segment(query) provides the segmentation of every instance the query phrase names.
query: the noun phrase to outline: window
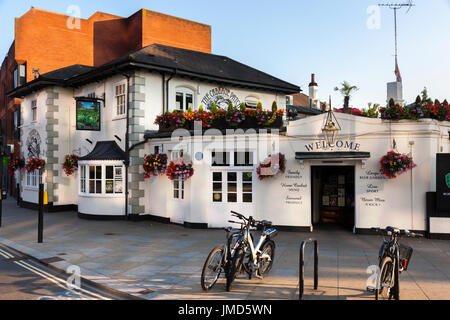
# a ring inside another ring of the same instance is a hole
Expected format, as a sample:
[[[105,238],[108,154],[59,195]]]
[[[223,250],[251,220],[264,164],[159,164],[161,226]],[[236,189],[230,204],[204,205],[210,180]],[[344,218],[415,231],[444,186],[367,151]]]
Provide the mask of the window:
[[[26,83],[26,65],[18,65],[16,69],[15,69],[13,73],[14,81],[14,88],[16,88]]]
[[[29,172],[26,173],[26,186],[29,187],[37,188],[42,181],[42,176],[40,171],[38,169],[37,171]]]
[[[37,100],[33,100],[31,103],[31,118],[33,122],[37,121]]]
[[[102,194],[102,166],[89,166],[89,193],[92,194]]]
[[[193,107],[194,99],[194,95],[193,91],[187,88],[177,88],[176,93],[176,110],[185,111],[187,111],[189,108],[194,109]]]
[[[116,85],[115,86],[115,94],[116,114],[117,116],[121,116],[126,114],[126,85],[125,83],[121,83]]]
[[[86,193],[86,166],[81,166],[80,169],[80,192],[82,193]]]
[[[106,194],[122,194],[123,192],[123,167],[121,166],[106,166],[106,181],[105,186]]]
[[[231,165],[230,158],[230,152],[212,152],[212,166],[215,167],[222,167],[220,166],[228,167]]]
[[[173,181],[174,199],[183,200],[184,200],[185,194],[185,184],[184,180],[181,179]]]
[[[124,169],[123,165],[97,165],[93,166],[85,165],[80,165],[80,194],[99,195],[117,195],[124,194]]]
[[[20,140],[20,127],[21,123],[20,114],[20,109],[16,109],[14,112],[13,123],[13,135],[14,139],[19,140]]]
[[[254,152],[224,152],[212,151],[211,165],[214,167],[253,167],[253,160]],[[233,155],[233,157],[230,156]]]
[[[253,203],[253,172],[212,172],[212,198],[214,203]]]

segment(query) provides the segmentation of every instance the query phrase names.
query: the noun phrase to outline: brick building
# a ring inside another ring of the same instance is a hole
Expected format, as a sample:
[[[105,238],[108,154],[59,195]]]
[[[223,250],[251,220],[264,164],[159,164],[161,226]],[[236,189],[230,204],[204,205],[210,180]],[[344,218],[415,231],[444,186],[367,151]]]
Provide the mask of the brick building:
[[[0,76],[0,109],[1,131],[4,143],[4,149],[8,148],[12,153],[12,157],[17,157],[20,153],[19,137],[20,117],[20,98],[7,98],[7,92],[21,85],[34,79],[37,74],[43,74],[72,65],[98,66],[117,58],[131,51],[156,43],[208,53],[211,53],[211,26],[143,9],[126,18],[101,12],[97,12],[87,19],[81,19],[77,21],[66,15],[35,8],[31,8],[28,12],[15,20],[15,38],[1,67]],[[10,194],[14,194],[15,184],[12,178],[7,178],[6,167],[3,171],[3,186],[9,189]]]

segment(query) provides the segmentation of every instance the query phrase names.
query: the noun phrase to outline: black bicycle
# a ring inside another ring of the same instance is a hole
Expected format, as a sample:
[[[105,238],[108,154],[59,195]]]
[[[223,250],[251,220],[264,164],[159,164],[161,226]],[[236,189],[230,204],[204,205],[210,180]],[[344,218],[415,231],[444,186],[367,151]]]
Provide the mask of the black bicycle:
[[[240,230],[235,231],[230,227],[225,229],[226,233],[226,242],[224,246],[220,246],[213,249],[209,255],[205,263],[202,271],[201,280],[201,286],[204,291],[208,291],[212,289],[215,285],[223,272],[228,279],[228,274],[230,269],[231,263],[238,244],[243,233],[243,224]]]
[[[422,235],[411,232],[408,230],[402,230],[392,227],[387,227],[386,229],[372,228],[372,231],[380,233],[385,233],[390,237],[389,241],[385,239],[379,252],[379,269],[375,291],[375,300],[400,300],[400,293],[399,276],[402,272],[407,270],[410,262],[413,251],[411,247],[399,244],[399,239],[401,236],[416,237],[424,237]]]
[[[231,291],[232,283],[239,274],[245,271],[251,280],[253,274],[260,279],[271,270],[274,260],[276,244],[272,239],[279,233],[272,225],[272,222],[264,220],[259,222],[252,217],[247,218],[241,214],[232,211],[232,215],[241,220],[241,222],[229,221],[231,223],[241,224],[241,230],[235,246],[236,249],[232,258],[230,267],[227,274],[227,278],[226,287],[227,291]],[[258,229],[262,231],[259,241],[255,244],[252,232]]]

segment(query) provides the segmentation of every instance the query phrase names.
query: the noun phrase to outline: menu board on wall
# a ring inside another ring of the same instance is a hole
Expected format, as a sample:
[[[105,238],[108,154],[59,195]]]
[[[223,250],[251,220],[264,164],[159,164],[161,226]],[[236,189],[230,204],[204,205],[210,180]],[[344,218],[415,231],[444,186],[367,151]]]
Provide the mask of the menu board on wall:
[[[437,201],[437,210],[441,216],[450,216],[450,154],[437,154],[436,171],[436,179]]]

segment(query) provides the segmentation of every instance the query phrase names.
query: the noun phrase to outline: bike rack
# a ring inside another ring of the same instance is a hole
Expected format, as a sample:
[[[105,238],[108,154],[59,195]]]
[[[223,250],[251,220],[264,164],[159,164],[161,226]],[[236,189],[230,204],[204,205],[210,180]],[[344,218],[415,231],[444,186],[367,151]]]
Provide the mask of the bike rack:
[[[304,288],[304,266],[305,248],[307,244],[314,243],[314,290],[318,290],[318,250],[319,252],[318,245],[318,241],[316,240],[311,239],[303,241],[300,247],[300,256],[299,279],[299,300],[303,300]]]

